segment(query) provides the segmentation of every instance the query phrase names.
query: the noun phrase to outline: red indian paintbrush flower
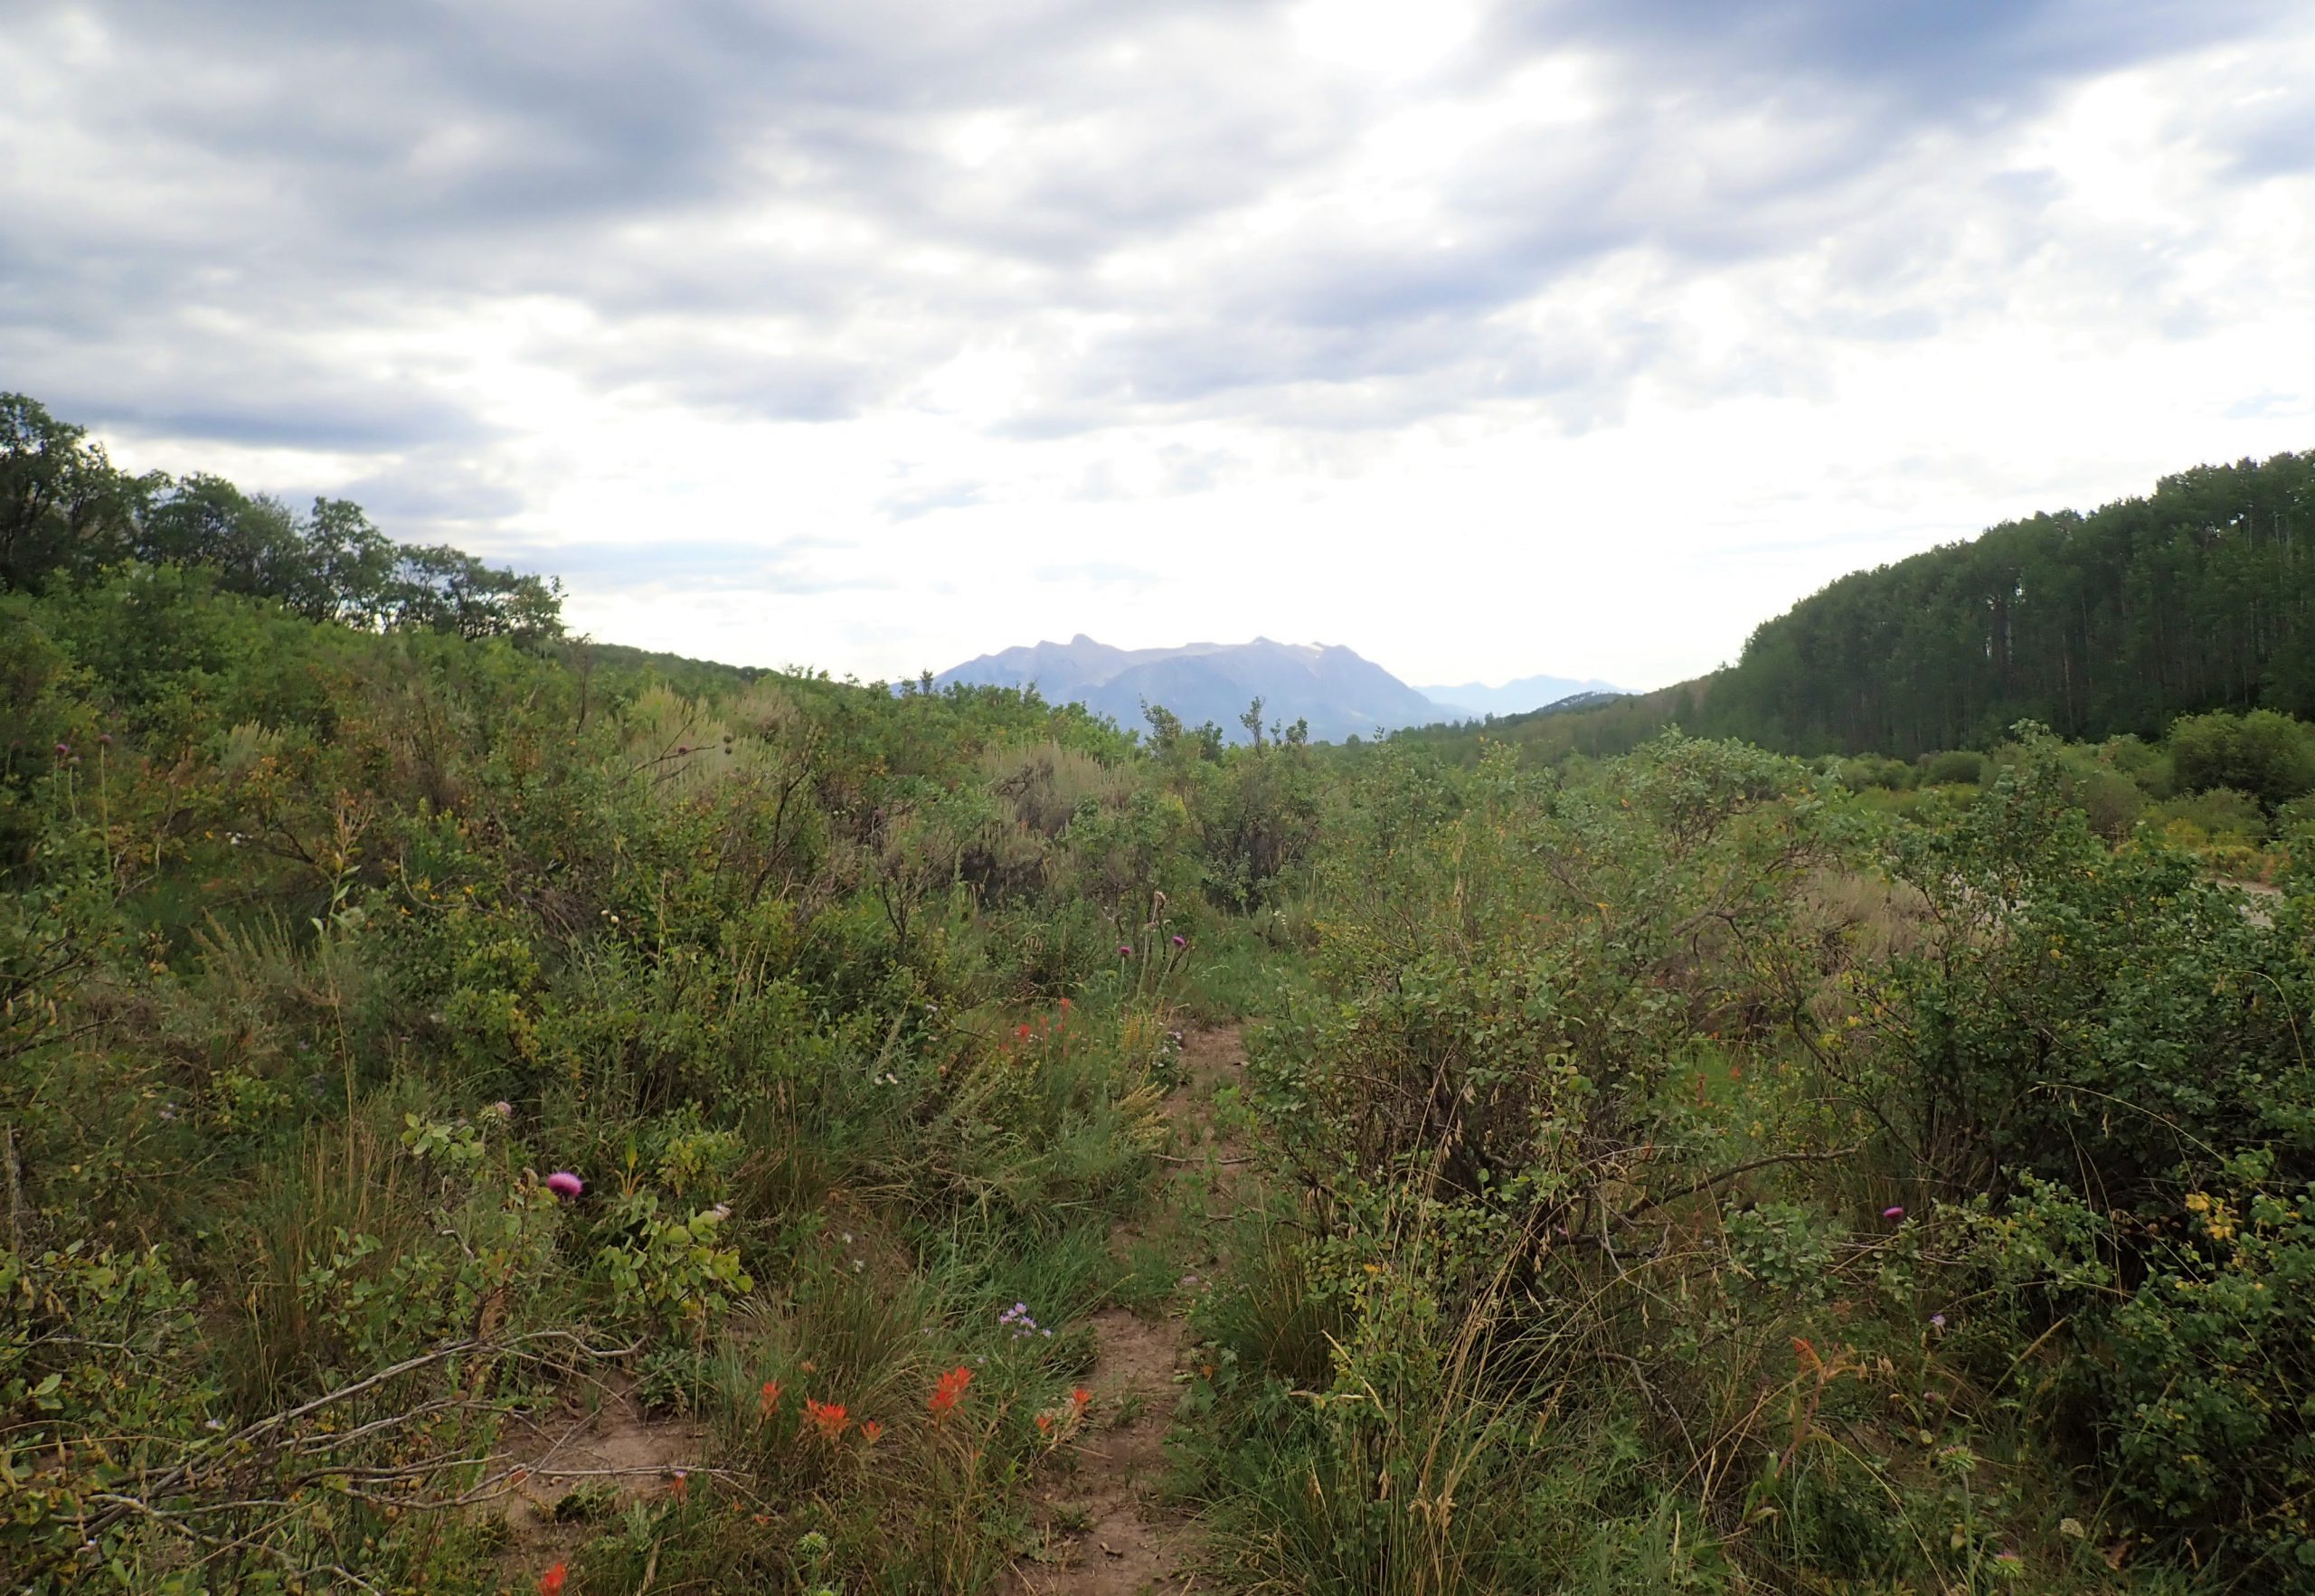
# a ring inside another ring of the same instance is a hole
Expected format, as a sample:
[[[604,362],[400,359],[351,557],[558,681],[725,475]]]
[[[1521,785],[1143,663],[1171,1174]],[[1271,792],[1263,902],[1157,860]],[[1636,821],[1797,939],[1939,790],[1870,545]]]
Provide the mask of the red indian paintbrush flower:
[[[940,1377],[929,1397],[928,1407],[937,1421],[942,1420],[955,1408],[973,1377],[969,1368],[959,1366]]]

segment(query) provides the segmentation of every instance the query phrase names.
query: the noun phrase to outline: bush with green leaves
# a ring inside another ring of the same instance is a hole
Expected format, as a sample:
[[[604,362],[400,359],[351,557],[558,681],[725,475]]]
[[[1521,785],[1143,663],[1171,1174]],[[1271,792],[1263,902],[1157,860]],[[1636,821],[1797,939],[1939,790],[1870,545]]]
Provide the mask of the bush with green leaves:
[[[1928,1194],[1957,1200],[1995,1191],[2021,1172],[2053,1180],[2094,1179],[2111,1204],[2125,1209],[2167,1188],[2173,1172],[2251,1145],[2288,1147],[2283,1170],[2315,1176],[2315,1072],[2305,1056],[2301,1021],[2315,1000],[2315,976],[2285,928],[2246,912],[2239,893],[2205,879],[2197,860],[2150,838],[2113,851],[2091,831],[2052,745],[2037,734],[1987,795],[1939,826],[1895,834],[1888,866],[1925,904],[1931,929],[1921,947],[1862,978],[1861,1003],[1874,1020],[1851,1047],[1818,1050],[1826,1074],[1874,1101],[1892,1149]]]
[[[2315,728],[2274,710],[2255,710],[2240,715],[2221,712],[2183,717],[2171,726],[2168,746],[2178,785],[2190,793],[2225,789],[2246,793],[2269,811],[2315,789]]]

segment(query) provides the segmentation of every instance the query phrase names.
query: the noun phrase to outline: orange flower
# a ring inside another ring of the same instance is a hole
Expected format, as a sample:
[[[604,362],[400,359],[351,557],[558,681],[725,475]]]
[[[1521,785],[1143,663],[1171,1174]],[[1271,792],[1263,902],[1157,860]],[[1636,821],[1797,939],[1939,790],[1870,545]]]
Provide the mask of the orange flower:
[[[971,1370],[959,1366],[940,1376],[929,1398],[929,1407],[937,1422],[945,1418],[955,1407],[973,1378]]]
[[[537,1589],[540,1596],[560,1596],[567,1580],[567,1563],[558,1562],[539,1579]]]
[[[1082,1413],[1090,1403],[1091,1397],[1090,1390],[1083,1388],[1075,1388],[1071,1394],[1072,1406]]]
[[[873,1421],[864,1421],[860,1426],[860,1431],[865,1442],[872,1446],[880,1439],[883,1431],[883,1427],[880,1422]]]
[[[1035,1415],[1035,1422],[1041,1432],[1045,1432],[1049,1433],[1052,1428],[1053,1421],[1049,1414],[1041,1412]]]
[[[782,1393],[782,1384],[776,1380],[766,1380],[760,1389],[760,1409],[762,1416],[768,1418],[777,1412]]]
[[[687,1476],[683,1470],[678,1470],[674,1473],[670,1487],[671,1493],[677,1501],[687,1499],[688,1483]]]
[[[1016,1027],[1016,1038],[1026,1040],[1031,1033],[1031,1028],[1028,1024],[1023,1023]]]
[[[834,1441],[844,1432],[849,1422],[846,1408],[843,1404],[823,1403],[807,1398],[804,1407],[806,1420],[816,1429],[823,1440]]]

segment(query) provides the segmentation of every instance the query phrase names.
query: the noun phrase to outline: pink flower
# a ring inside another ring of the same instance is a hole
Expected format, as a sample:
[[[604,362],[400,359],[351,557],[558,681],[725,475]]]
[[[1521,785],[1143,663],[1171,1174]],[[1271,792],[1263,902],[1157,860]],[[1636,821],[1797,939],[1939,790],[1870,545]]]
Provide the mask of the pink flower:
[[[1172,946],[1176,949],[1186,949],[1186,940],[1185,936],[1176,934],[1171,938]]]
[[[1883,1211],[1882,1217],[1885,1220],[1902,1220],[1905,1213],[1904,1208],[1901,1205],[1891,1205]]]
[[[1129,945],[1120,945],[1117,950],[1119,957],[1122,959],[1131,957],[1133,950]]]
[[[559,1197],[567,1200],[576,1198],[584,1191],[584,1182],[572,1172],[560,1170],[548,1175],[545,1183],[548,1188]]]

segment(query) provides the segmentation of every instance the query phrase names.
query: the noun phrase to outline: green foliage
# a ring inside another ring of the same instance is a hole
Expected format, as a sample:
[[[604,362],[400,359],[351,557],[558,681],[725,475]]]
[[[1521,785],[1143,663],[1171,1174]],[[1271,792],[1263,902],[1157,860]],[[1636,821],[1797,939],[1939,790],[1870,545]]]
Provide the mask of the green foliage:
[[[1982,755],[1965,750],[1923,755],[1919,762],[1919,779],[1923,785],[1939,786],[1955,784],[1980,785],[1985,780],[1986,760]]]
[[[1974,632],[1900,702],[1787,704],[1789,742],[1968,751],[1808,765],[1653,728],[1744,713],[1744,688],[1329,751],[1250,711],[1248,747],[1152,710],[1149,741],[1021,692],[849,685],[557,640],[549,614],[445,551],[396,551],[348,505],[298,515],[213,478],[122,483],[81,435],[11,401],[0,602],[0,1561],[27,1590],[519,1589],[549,1543],[582,1588],[987,1590],[1022,1555],[1072,1454],[1034,1424],[1086,1377],[1099,1311],[1196,1297],[1174,1452],[1217,1580],[1234,1589],[1359,1591],[2311,1590],[2315,1119],[2303,727],[2262,712],[2072,746],[1986,717],[2039,682],[2043,566],[2008,585],[2011,683],[1988,696]],[[687,1475],[560,1476],[553,1438],[592,1407],[653,1437],[682,1409]],[[2169,517],[2290,482],[2274,463],[2176,489],[2111,534],[2142,552]],[[1262,1015],[1243,1088],[1180,1039],[1190,1015]],[[2102,666],[2065,723],[2159,727]],[[2258,574],[2268,545],[2229,523],[2195,569]],[[522,1489],[584,1550],[499,1524],[490,1506]],[[1233,1150],[1194,1167],[1167,1143],[1195,1115]],[[1925,616],[1999,616],[1966,583]],[[2255,900],[2212,877],[2273,877]]]
[[[1919,893],[1940,928],[1918,952],[1892,961],[1865,1001],[1880,1018],[1851,1046],[1821,1049],[1828,1073],[1877,1095],[1911,1168],[1949,1191],[1995,1190],[2007,1171],[2060,1180],[2080,1177],[2086,1138],[2094,1138],[2099,1182],[2112,1203],[2129,1207],[2162,1191],[2180,1163],[2205,1167],[2210,1150],[2305,1136],[2315,1091],[2296,1025],[2315,995],[2309,970],[2282,935],[2247,915],[2233,892],[2202,881],[2193,861],[2150,842],[2110,852],[2067,798],[2065,770],[2045,738],[1983,798],[1940,827],[1900,833],[1889,858],[1892,873]]]
[[[468,638],[504,636],[535,644],[562,635],[560,584],[487,564],[454,548],[393,544],[350,502],[318,497],[305,518],[277,498],[248,496],[222,477],[199,473],[174,482],[158,473],[133,478],[112,468],[103,449],[23,394],[0,393],[0,590],[43,591],[88,581],[123,560],[200,570],[222,590],[270,600],[298,615],[372,628],[441,630]]]
[[[2264,839],[2270,826],[2256,799],[2247,793],[2216,787],[2173,799],[2158,807],[2157,812],[2168,831],[2189,846],[2210,839],[2245,845]]]
[[[2161,479],[2151,496],[1994,526],[1978,537],[1842,579],[1755,630],[1736,666],[1713,680],[1696,726],[1807,752],[1887,751],[1910,758],[1928,749],[1989,746],[2013,721],[2029,717],[2077,739],[2158,731],[2174,715],[2205,710],[2259,707],[2305,713],[2315,622],[2308,580],[2315,455],[2280,454],[2265,461],[2200,467]]]
[[[2219,713],[2183,717],[2171,726],[2169,741],[2177,782],[2191,793],[2230,789],[2248,795],[2270,810],[2315,789],[2315,729],[2274,711],[2263,710],[2239,715]]]
[[[637,1500],[654,1482],[620,1478],[609,1522],[647,1528],[642,1554],[711,1586],[780,1573],[796,1535],[827,1529],[832,1582],[899,1566],[901,1582],[980,1589],[1017,1544],[1022,1485],[1044,1450],[1025,1419],[1082,1367],[1084,1316],[1151,1264],[1110,1256],[1108,1225],[1145,1201],[1165,1127],[1158,1107],[1206,868],[1193,808],[1114,729],[1014,693],[892,695],[817,679],[692,671],[693,697],[616,654],[581,658],[362,616],[322,619],[242,594],[219,552],[257,508],[208,481],[158,524],[209,550],[199,564],[132,564],[9,596],[0,650],[16,732],[68,745],[0,766],[0,1125],[5,1125],[7,1281],[23,1287],[5,1437],[16,1474],[45,1496],[8,1563],[40,1589],[314,1588],[345,1567],[382,1586],[495,1589],[481,1520],[449,1503],[499,1500],[551,1395],[609,1389],[695,1412],[808,1275],[858,1302],[900,1306],[890,1379],[842,1354],[837,1323],[812,1317],[789,1364],[820,1368],[811,1393],[888,1427],[873,1467],[808,1470],[763,1536]],[[1020,1361],[969,1467],[946,1439],[908,1435],[932,1373],[991,1354]],[[1280,801],[1229,761],[1214,768],[1216,816],[1269,827]],[[991,1304],[1036,1299],[1050,1355],[1021,1357]],[[89,1295],[73,1259],[140,1260],[159,1242],[175,1268],[117,1262],[124,1304]],[[945,1516],[894,1565],[887,1525],[936,1495]],[[82,1389],[117,1406],[139,1391],[183,1400],[166,1414],[40,1405]],[[65,1317],[118,1343],[66,1364]],[[750,1441],[732,1467],[791,1478]],[[544,1184],[559,1169],[586,1183],[567,1201]]]

